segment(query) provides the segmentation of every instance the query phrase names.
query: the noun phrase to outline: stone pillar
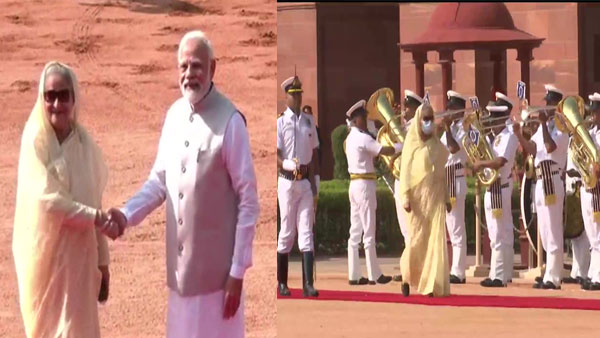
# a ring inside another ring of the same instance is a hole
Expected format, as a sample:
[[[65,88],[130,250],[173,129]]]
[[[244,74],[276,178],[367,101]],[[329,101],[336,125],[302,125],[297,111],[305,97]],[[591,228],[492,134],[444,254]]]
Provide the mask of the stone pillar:
[[[415,65],[415,77],[416,75],[415,84],[415,91],[419,96],[423,97],[425,93],[424,76],[424,64],[427,63],[427,53],[424,51],[412,51],[413,58],[413,62]]]
[[[521,79],[526,85],[526,93],[525,95],[527,100],[530,101],[530,62],[533,60],[532,49],[531,47],[522,47],[517,50],[518,54],[516,60],[520,61],[521,65]]]
[[[497,50],[498,51],[491,51],[490,59],[493,63],[493,88],[492,99],[495,100],[495,91],[499,91],[507,95],[507,91],[506,86],[503,82],[502,77],[502,68],[503,56],[501,51]]]
[[[442,88],[443,106],[439,109],[444,110],[448,101],[447,94],[446,96],[447,91],[452,89],[452,63],[454,62],[453,57],[453,50],[439,50],[439,62],[442,67]]]

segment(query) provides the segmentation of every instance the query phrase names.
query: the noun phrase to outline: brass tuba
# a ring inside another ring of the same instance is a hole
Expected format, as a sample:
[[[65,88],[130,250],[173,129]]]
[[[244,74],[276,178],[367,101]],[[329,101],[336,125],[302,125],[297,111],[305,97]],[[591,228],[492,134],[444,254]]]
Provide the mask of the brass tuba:
[[[368,113],[367,118],[371,120],[378,120],[384,125],[379,131],[377,135],[377,140],[381,145],[393,147],[395,143],[404,143],[406,133],[402,124],[401,115],[397,115],[393,109],[394,97],[393,91],[389,88],[381,88],[371,95],[366,105],[366,109]],[[389,156],[381,155],[382,158],[394,177],[400,179],[400,167],[401,165],[400,154]]]
[[[587,188],[591,188],[595,187],[598,179],[595,173],[596,167],[600,165],[600,156],[595,144],[590,135],[583,118],[585,103],[581,97],[577,96],[568,96],[559,102],[556,112],[557,116],[564,126],[572,135],[572,139],[569,145],[571,153],[571,158],[581,175],[583,182]]]
[[[463,126],[468,131],[462,141],[463,146],[467,155],[468,159],[471,164],[478,160],[491,160],[494,158],[491,148],[486,139],[484,129],[479,122],[480,111],[477,111],[464,117]],[[489,186],[496,180],[499,174],[497,170],[489,168],[483,168],[475,174],[483,186]]]

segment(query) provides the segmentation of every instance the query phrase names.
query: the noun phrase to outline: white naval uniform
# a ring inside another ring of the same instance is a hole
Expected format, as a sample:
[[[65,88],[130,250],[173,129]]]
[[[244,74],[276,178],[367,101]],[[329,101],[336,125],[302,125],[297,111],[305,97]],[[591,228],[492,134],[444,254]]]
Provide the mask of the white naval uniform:
[[[377,206],[376,191],[376,180],[360,179],[354,179],[350,181],[349,192],[349,197],[351,208],[351,219],[350,234],[348,242],[348,270],[349,280],[359,280],[361,276],[358,248],[362,237],[364,245],[368,277],[369,281],[376,281],[382,274],[377,258],[376,251],[376,210]],[[357,174],[375,173],[373,161],[383,147],[372,136],[356,127],[352,127],[346,139],[346,153],[348,164],[348,173]]]
[[[278,187],[277,187],[281,225],[279,234],[277,252],[282,253],[289,253],[292,249],[296,232],[298,232],[298,244],[300,252],[309,252],[314,251],[313,229],[314,215],[314,203],[312,189],[308,179],[294,181],[278,176]],[[313,150],[319,145],[315,126],[309,114],[301,113],[297,116],[289,107],[277,120],[277,148],[281,151],[282,159],[290,159],[298,158],[298,165],[308,165],[312,159]]]
[[[224,295],[224,283],[218,290],[207,293],[194,291],[196,285],[203,284],[202,280],[192,281],[182,289],[181,284],[189,270],[199,267],[200,263],[196,255],[206,249],[187,242],[185,248],[181,243],[178,247],[171,242],[183,232],[190,234],[195,229],[206,231],[203,225],[190,222],[182,225],[181,218],[190,219],[200,217],[196,214],[202,209],[191,208],[195,202],[187,199],[197,198],[193,191],[203,190],[194,186],[194,177],[189,182],[181,168],[182,163],[186,165],[188,174],[195,174],[197,165],[196,160],[201,154],[211,152],[213,144],[205,145],[207,127],[202,116],[206,111],[193,112],[189,104],[185,99],[179,99],[169,110],[164,125],[155,162],[148,179],[139,192],[134,195],[122,209],[128,221],[128,226],[135,226],[166,200],[167,208],[167,278],[169,286],[167,329],[166,336],[170,338],[187,337],[244,337],[244,297],[242,293],[240,306],[234,317],[227,320],[223,319]],[[252,246],[259,209],[255,175],[252,160],[248,135],[244,120],[240,114],[235,114],[227,121],[225,132],[217,137],[222,140],[220,149],[213,152],[213,163],[220,162],[227,171],[225,175],[229,176],[231,187],[238,199],[233,253],[229,275],[235,278],[243,279],[246,269],[252,265]],[[181,266],[179,259],[188,255],[196,262],[186,268]],[[202,102],[219,96],[213,87],[210,93]],[[177,208],[186,203],[188,210]],[[181,194],[183,190],[190,191],[188,195]],[[216,238],[215,242],[220,243],[221,239]],[[198,202],[207,205],[211,202]],[[175,221],[180,216],[179,224]],[[216,261],[217,257],[210,258]]]
[[[563,206],[565,190],[561,175],[565,165],[566,161],[569,138],[568,133],[563,133],[554,126],[554,122],[551,118],[547,123],[550,135],[555,143],[557,147],[554,152],[548,154],[543,140],[542,126],[538,127],[536,132],[530,140],[536,144],[536,153],[534,163],[536,170],[542,161],[549,160],[554,162],[548,171],[550,175],[555,197],[555,202],[547,206],[546,204],[542,179],[537,179],[535,190],[535,201],[537,213],[537,222],[543,247],[546,251],[546,268],[543,280],[544,283],[551,282],[556,286],[560,285],[562,277],[563,263],[563,246],[564,242],[563,225]]]
[[[401,198],[399,193],[400,189],[400,181],[397,179],[395,179],[394,186],[394,196],[397,215],[399,225],[402,235],[404,239],[404,248],[408,247],[408,243],[410,242],[410,234],[407,227],[405,216],[404,203]],[[408,120],[405,125],[407,131],[411,124],[412,123],[413,119]]]
[[[587,277],[591,279],[592,282],[596,283],[600,283],[600,221],[594,221],[594,214],[593,205],[594,199],[593,194],[582,187],[581,192],[581,204],[585,230],[591,249],[591,257]],[[597,147],[600,147],[600,131],[598,128],[594,128],[589,132]]]
[[[585,229],[579,236],[570,240],[573,252],[573,259],[572,268],[570,274],[571,278],[578,278],[576,277],[586,278],[588,274],[588,270],[591,256],[590,251],[590,244]],[[575,177],[571,177],[567,174],[565,179],[566,183],[566,191],[567,195],[571,195],[575,193],[575,186],[578,182],[582,182],[581,178]],[[583,212],[584,208],[585,208],[583,204],[585,197],[585,188],[582,184],[580,188],[580,197],[582,213],[582,217],[584,221],[584,227],[585,225],[586,217]],[[567,171],[573,169],[578,170],[571,159],[571,149],[568,150]]]
[[[449,184],[453,183],[454,192],[456,200],[451,211],[446,213],[446,225],[452,245],[452,264],[450,274],[457,276],[460,280],[465,279],[467,244],[467,239],[465,225],[465,202],[467,191],[467,187],[465,173],[465,164],[467,160],[467,155],[462,144],[462,140],[465,135],[461,120],[452,124],[450,128],[453,136],[459,146],[459,151],[454,154],[450,153],[446,164],[446,182],[449,187],[449,192],[452,190]],[[441,138],[441,142],[447,147],[446,131]]]
[[[518,138],[512,132],[512,127],[505,127],[499,134],[494,137],[491,143],[492,152],[495,158],[502,157],[508,161],[498,170],[499,175],[497,179],[486,191],[484,197],[484,205],[486,220],[490,241],[491,257],[489,279],[499,279],[506,285],[512,277],[514,254],[514,236],[512,210],[512,192],[513,188],[512,171],[514,164],[516,152],[519,144]],[[495,189],[500,189],[501,199],[501,216],[494,216],[493,205],[494,195],[493,191],[498,191]]]

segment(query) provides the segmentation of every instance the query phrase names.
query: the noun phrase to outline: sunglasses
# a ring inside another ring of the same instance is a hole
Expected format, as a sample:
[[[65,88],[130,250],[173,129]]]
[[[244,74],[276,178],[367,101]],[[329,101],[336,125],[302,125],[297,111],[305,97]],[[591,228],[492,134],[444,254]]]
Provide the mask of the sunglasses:
[[[49,90],[44,92],[44,98],[47,103],[53,103],[58,99],[59,102],[64,103],[69,102],[69,101],[71,97],[71,91],[68,89],[65,89],[61,90]]]

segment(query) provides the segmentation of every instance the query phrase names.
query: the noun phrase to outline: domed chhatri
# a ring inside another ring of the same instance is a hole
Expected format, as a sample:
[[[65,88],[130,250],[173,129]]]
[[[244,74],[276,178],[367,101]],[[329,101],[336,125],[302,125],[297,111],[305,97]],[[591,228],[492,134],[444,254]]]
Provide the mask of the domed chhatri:
[[[404,50],[419,49],[437,49],[427,47],[435,45],[439,48],[441,44],[445,45],[454,44],[453,49],[473,49],[476,45],[496,43],[524,43],[533,44],[536,48],[544,40],[516,28],[507,7],[502,3],[478,3],[443,3],[437,6],[432,15],[427,30],[414,40],[402,45]]]

